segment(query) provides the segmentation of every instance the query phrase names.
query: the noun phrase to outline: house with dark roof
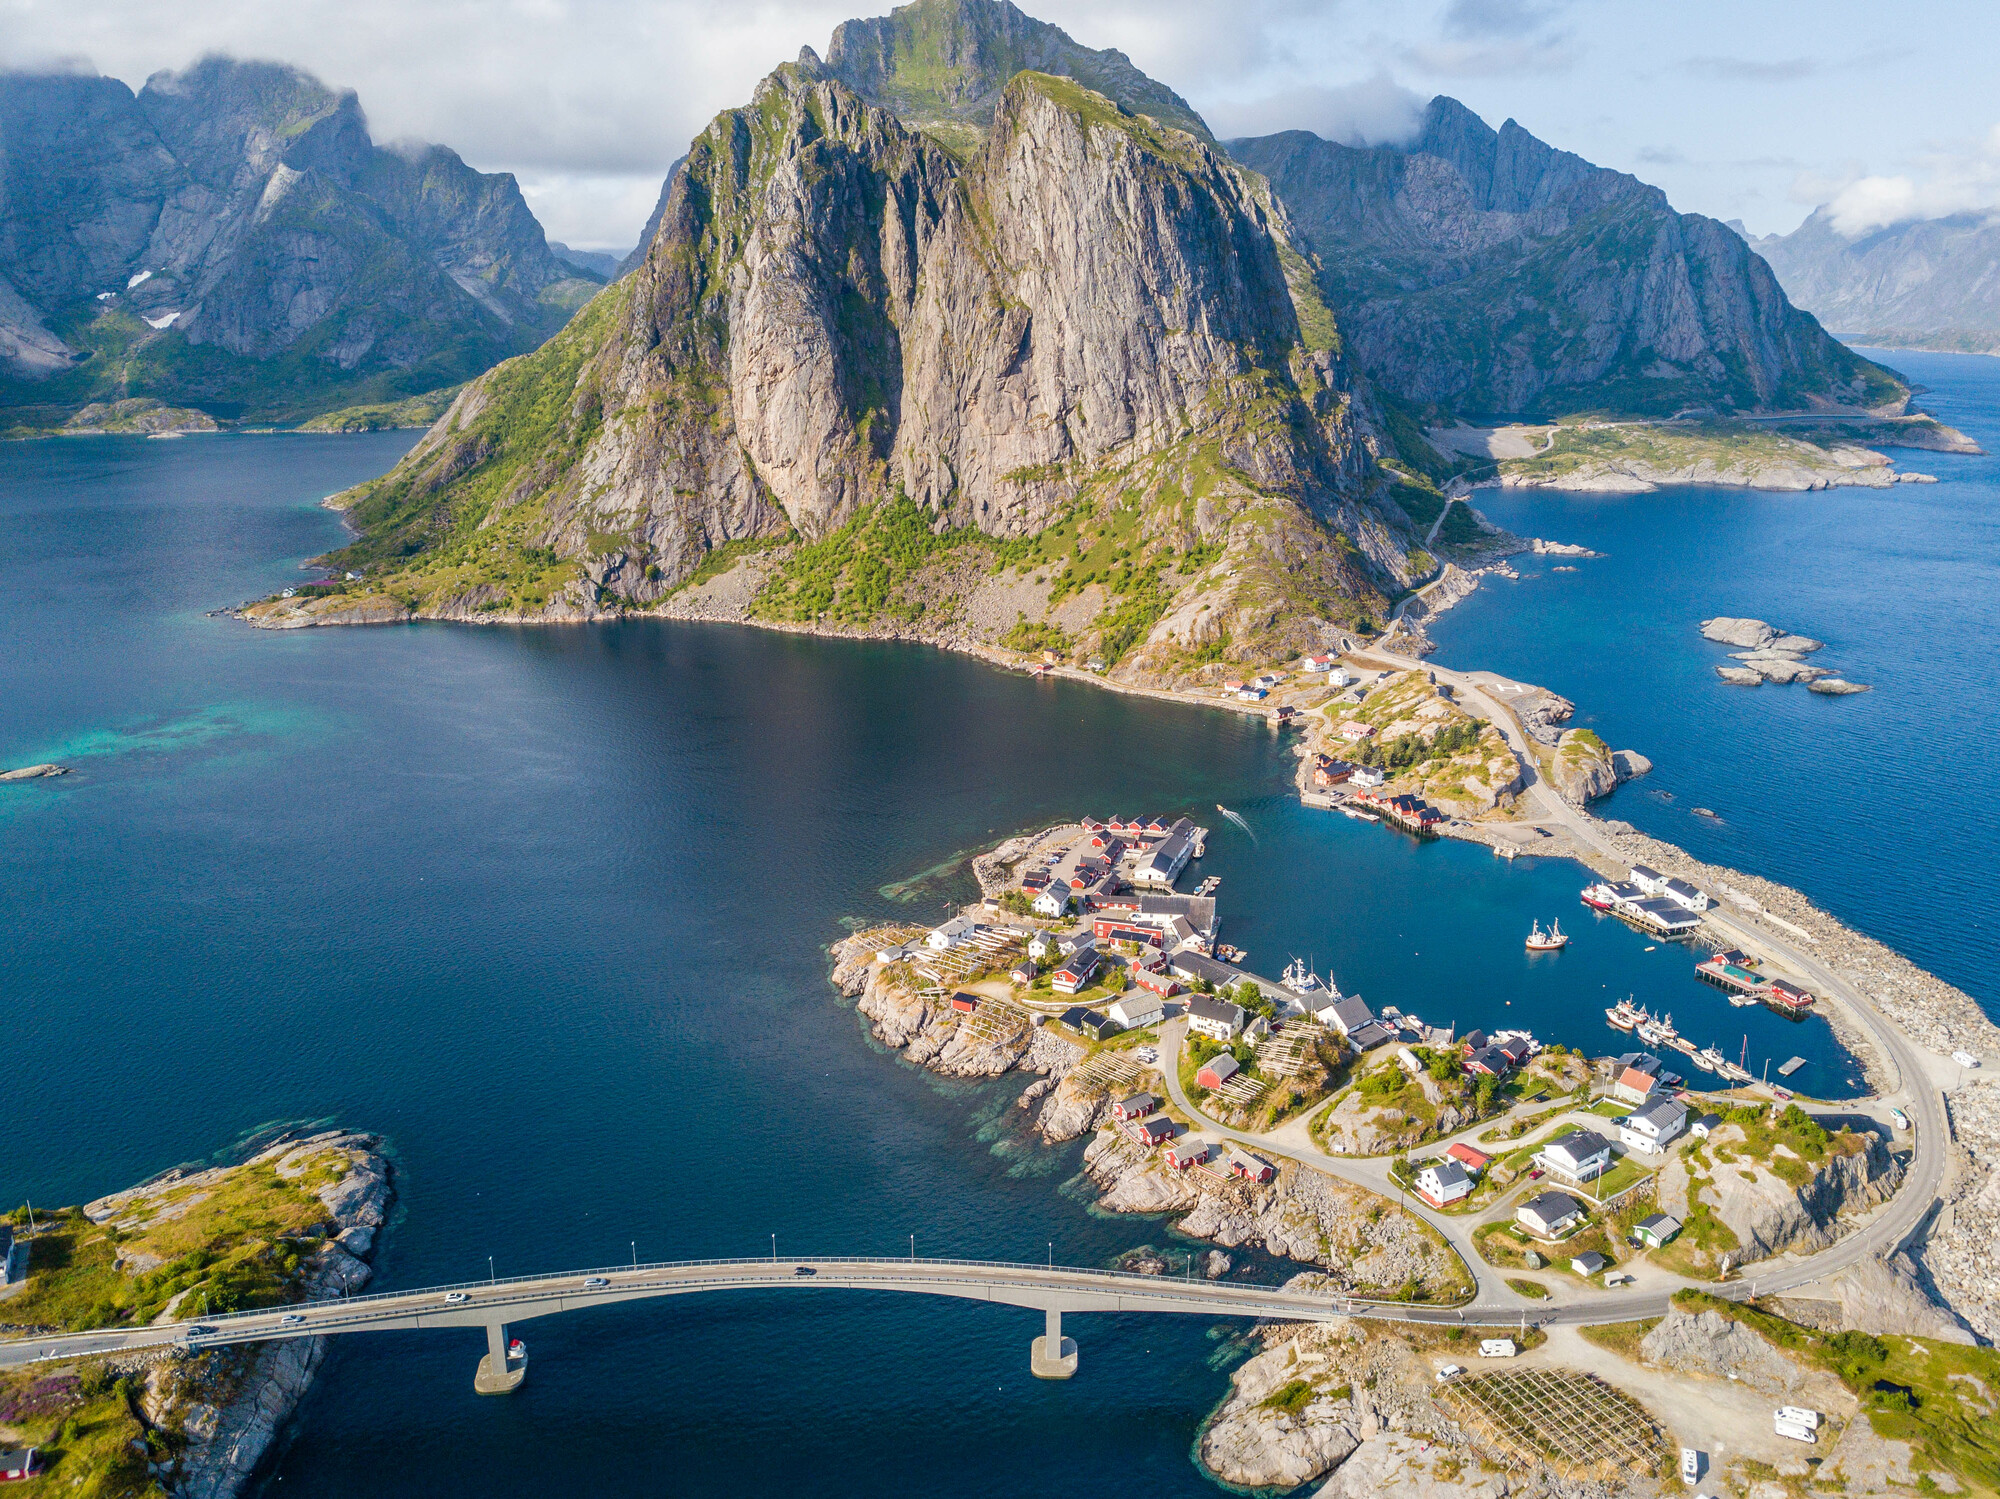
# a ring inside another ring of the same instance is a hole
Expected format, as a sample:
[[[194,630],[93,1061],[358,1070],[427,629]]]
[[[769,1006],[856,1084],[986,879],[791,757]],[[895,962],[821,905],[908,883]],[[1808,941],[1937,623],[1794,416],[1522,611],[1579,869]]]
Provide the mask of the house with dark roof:
[[[1192,1032],[1223,1042],[1232,1041],[1243,1030],[1246,1012],[1240,1005],[1210,995],[1198,994],[1191,997],[1188,1007],[1188,1027]]]
[[[1653,1154],[1664,1150],[1685,1128],[1688,1112],[1686,1106],[1673,1098],[1663,1098],[1628,1116],[1620,1122],[1620,1141],[1627,1149]]]
[[[1515,1215],[1516,1222],[1538,1237],[1554,1238],[1584,1221],[1585,1213],[1581,1205],[1572,1198],[1560,1192],[1548,1191],[1517,1207]]]
[[[1114,1119],[1121,1122],[1129,1122],[1144,1118],[1160,1106],[1160,1100],[1149,1092],[1141,1092],[1115,1102],[1111,1111]]]
[[[1638,1222],[1634,1227],[1634,1236],[1650,1247],[1655,1248],[1662,1247],[1680,1232],[1683,1225],[1679,1220],[1669,1215],[1656,1213]]]
[[[1168,1119],[1155,1115],[1137,1122],[1136,1132],[1148,1146],[1158,1146],[1174,1137],[1175,1127]]]
[[[1233,1056],[1227,1052],[1219,1054],[1203,1064],[1197,1071],[1195,1080],[1199,1087],[1212,1091],[1221,1087],[1240,1070]]]
[[[1159,842],[1135,864],[1132,877],[1136,883],[1170,888],[1194,852],[1195,826],[1187,818],[1180,818]]]
[[[1448,1159],[1427,1164],[1416,1174],[1416,1192],[1433,1207],[1443,1208],[1470,1195],[1473,1188],[1471,1178],[1459,1162]]]
[[[1534,1157],[1535,1164],[1550,1174],[1567,1181],[1578,1183],[1594,1180],[1610,1167],[1611,1149],[1609,1142],[1591,1130],[1574,1129],[1547,1143]]]

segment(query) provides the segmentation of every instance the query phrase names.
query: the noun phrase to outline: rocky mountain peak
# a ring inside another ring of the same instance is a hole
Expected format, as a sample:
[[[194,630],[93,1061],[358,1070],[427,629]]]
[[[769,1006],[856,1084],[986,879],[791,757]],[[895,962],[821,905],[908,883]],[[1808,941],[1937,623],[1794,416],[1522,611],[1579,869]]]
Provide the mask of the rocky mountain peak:
[[[988,123],[1008,81],[1023,70],[1071,78],[1127,107],[1208,140],[1208,128],[1187,102],[1137,69],[1121,51],[1084,48],[1059,27],[1028,16],[1008,0],[915,0],[884,17],[843,22],[834,32],[824,67],[858,94],[921,127],[955,125],[976,133]]]

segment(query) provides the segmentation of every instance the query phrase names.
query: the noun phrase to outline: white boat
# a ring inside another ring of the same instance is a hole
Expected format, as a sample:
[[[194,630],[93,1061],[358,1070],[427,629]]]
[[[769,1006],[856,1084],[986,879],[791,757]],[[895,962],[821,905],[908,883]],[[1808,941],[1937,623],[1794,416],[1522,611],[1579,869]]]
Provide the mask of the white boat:
[[[1608,1022],[1612,1027],[1629,1032],[1635,1028],[1644,1012],[1635,1008],[1629,998],[1604,1011]]]
[[[1281,974],[1281,985],[1295,993],[1306,994],[1320,990],[1322,986],[1318,976],[1301,960],[1294,958]]]
[[[1694,1060],[1705,1069],[1719,1076],[1726,1076],[1729,1065],[1726,1058],[1717,1048],[1710,1046],[1694,1054]]]
[[[1730,1005],[1734,1007],[1749,1007],[1757,1005],[1760,1001],[1754,996],[1736,993],[1730,993],[1727,997]]]
[[[1526,949],[1530,951],[1552,951],[1559,950],[1567,945],[1569,938],[1560,931],[1559,921],[1552,922],[1551,928],[1545,933],[1536,919],[1525,943]]]

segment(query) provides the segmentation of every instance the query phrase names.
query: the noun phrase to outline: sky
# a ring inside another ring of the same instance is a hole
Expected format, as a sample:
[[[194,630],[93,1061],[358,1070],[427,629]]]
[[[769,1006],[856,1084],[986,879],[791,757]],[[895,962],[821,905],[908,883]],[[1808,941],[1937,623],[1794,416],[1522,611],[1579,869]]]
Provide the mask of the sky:
[[[1509,117],[1550,143],[1661,186],[1678,209],[1743,221],[1753,233],[1787,232],[1823,203],[1848,235],[1902,219],[2000,206],[2000,97],[1989,80],[2000,46],[2000,5],[1928,0],[1888,8],[1870,0],[1213,0],[1034,0],[1022,7],[1090,46],[1115,47],[1192,102],[1221,137],[1303,127],[1333,138],[1378,142],[1406,136],[1426,99],[1450,93],[1497,126]],[[416,138],[450,145],[480,170],[513,172],[551,237],[581,248],[627,250],[636,239],[669,165],[716,112],[746,102],[758,78],[808,44],[823,52],[833,27],[850,15],[882,13],[842,0],[206,0],[0,0],[0,67],[88,67],[138,87],[156,69],[182,67],[209,50],[289,62],[358,93],[377,141]]]

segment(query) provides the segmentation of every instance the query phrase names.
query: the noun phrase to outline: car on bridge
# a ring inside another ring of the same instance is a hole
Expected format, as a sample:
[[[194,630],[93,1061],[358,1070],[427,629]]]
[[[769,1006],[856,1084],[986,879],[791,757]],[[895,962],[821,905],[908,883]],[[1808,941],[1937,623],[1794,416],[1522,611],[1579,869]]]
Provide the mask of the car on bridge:
[[[611,1284],[606,1277],[594,1276],[585,1279],[582,1283],[583,1289],[601,1289],[606,1288]]]
[[[186,1330],[185,1336],[189,1338],[214,1335],[217,1331],[214,1326],[197,1324],[189,1326]]]
[[[808,1266],[796,1266],[794,1272],[795,1277],[809,1277],[817,1274],[816,1268]]]
[[[303,1314],[293,1313],[282,1316],[280,1320],[280,1326],[295,1326],[304,1324],[307,1319]]]
[[[444,1300],[447,1305],[458,1305],[467,1303],[471,1299],[468,1293],[460,1292],[452,1292],[445,1295]]]

